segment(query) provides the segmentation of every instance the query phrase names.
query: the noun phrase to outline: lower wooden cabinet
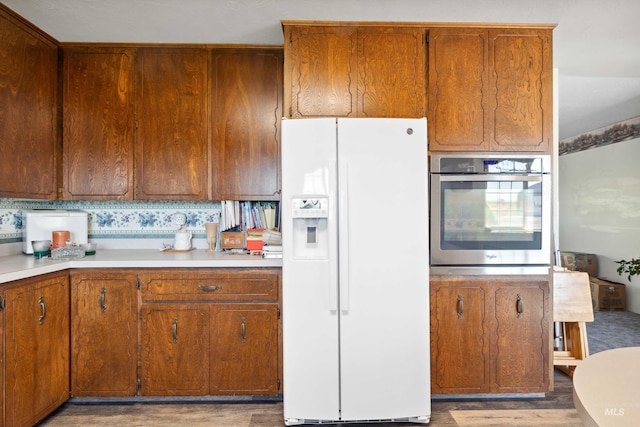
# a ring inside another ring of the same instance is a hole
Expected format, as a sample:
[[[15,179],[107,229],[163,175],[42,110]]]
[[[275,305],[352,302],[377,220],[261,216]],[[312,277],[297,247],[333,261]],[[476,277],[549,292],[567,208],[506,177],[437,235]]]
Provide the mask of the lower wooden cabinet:
[[[549,282],[546,276],[529,276],[512,277],[508,276],[446,277],[436,276],[431,278],[431,376],[433,394],[506,393],[546,392],[552,390],[552,351],[550,333],[552,329]]]
[[[102,270],[72,270],[70,274],[71,288],[71,396],[134,396],[137,392],[138,331],[138,304],[137,275],[129,272]]]
[[[274,304],[216,304],[211,307],[211,357],[210,374],[211,394],[222,395],[278,395],[278,306]]]
[[[230,395],[276,395],[280,393],[281,361],[280,338],[280,268],[235,268],[173,269],[78,269],[70,271],[71,331],[71,396],[78,397],[178,396]]]
[[[4,426],[32,426],[67,400],[69,396],[69,286],[68,271],[22,280],[11,285],[4,293],[6,303],[5,310],[5,401]]]
[[[142,350],[141,354],[142,366],[142,394],[152,396],[193,396],[209,394],[209,319],[209,307],[205,304],[150,304],[142,306]]]
[[[216,269],[201,270],[164,269],[146,273],[140,275],[142,301],[141,322],[141,394],[169,396],[224,395],[277,395],[280,391],[280,334],[279,303],[280,269]]]

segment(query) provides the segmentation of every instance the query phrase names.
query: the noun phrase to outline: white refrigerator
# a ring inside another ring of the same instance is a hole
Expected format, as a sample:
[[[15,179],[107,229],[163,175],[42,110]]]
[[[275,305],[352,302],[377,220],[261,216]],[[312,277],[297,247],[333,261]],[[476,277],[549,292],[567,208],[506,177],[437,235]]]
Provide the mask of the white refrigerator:
[[[429,423],[431,410],[430,391],[429,319],[428,191],[426,119],[314,118],[282,121],[282,195],[281,204],[283,248],[283,322],[284,416],[286,425],[338,422],[369,422],[388,421]]]

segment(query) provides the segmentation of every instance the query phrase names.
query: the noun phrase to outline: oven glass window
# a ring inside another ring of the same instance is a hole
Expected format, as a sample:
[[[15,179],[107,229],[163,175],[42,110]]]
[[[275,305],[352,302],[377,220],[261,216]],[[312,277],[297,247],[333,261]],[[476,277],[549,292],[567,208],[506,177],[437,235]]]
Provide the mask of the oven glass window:
[[[480,249],[484,250],[537,249],[541,248],[542,183],[537,181],[459,181],[457,182],[442,182],[441,227],[441,245],[443,249]]]

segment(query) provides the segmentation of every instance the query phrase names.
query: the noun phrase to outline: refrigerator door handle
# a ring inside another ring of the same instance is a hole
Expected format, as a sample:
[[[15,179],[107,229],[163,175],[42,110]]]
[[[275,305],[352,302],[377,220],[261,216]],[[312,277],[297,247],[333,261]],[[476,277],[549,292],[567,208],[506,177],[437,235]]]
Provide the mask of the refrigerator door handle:
[[[343,312],[349,312],[349,218],[348,201],[349,187],[348,182],[348,165],[346,160],[339,160],[339,174],[338,178],[339,194],[339,219],[338,223],[339,233],[339,279],[340,309]]]

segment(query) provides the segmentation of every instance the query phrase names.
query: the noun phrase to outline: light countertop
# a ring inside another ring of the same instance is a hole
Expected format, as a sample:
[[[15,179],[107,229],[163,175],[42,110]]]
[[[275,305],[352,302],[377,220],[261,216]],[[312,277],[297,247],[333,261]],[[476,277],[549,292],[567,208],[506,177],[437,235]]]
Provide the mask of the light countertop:
[[[237,254],[232,254],[217,252],[210,253],[203,249],[196,249],[189,252],[162,252],[158,250],[146,249],[122,250],[99,250],[96,254],[77,259],[69,260],[36,259],[33,255],[19,254],[0,257],[0,283],[32,277],[38,275],[74,268],[174,268],[233,267],[237,268],[246,267],[252,268],[263,267],[282,267],[282,259],[264,259],[259,255]]]

